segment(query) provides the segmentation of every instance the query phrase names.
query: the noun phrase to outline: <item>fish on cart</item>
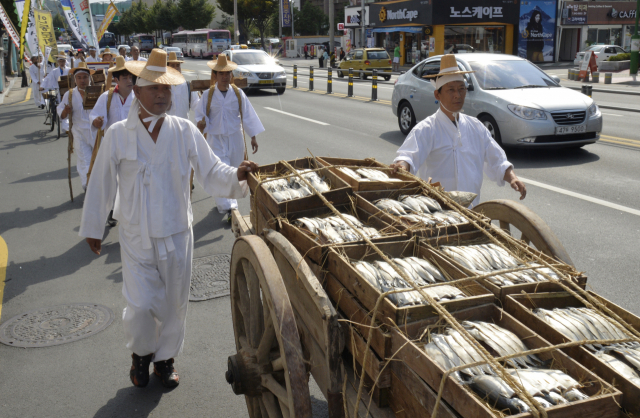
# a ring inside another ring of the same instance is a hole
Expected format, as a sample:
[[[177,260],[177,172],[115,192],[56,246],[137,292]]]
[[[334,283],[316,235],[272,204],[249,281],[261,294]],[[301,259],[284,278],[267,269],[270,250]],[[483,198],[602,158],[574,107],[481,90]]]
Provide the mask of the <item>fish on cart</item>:
[[[302,198],[314,194],[313,190],[311,190],[303,180],[296,176],[293,176],[286,179],[278,179],[266,181],[264,185],[268,192],[279,202]],[[298,172],[310,183],[313,188],[322,193],[330,190],[329,184],[315,172],[309,169],[303,169]]]
[[[455,246],[451,245],[441,246],[440,250],[449,256],[464,267],[479,274],[524,267],[540,267],[540,265],[532,262],[527,265],[522,264],[505,250],[497,245],[492,243],[486,244]],[[498,286],[505,286],[524,283],[532,283],[549,281],[543,274],[559,279],[559,277],[550,268],[538,268],[540,269],[523,270],[496,275],[488,277],[487,280]]]
[[[420,293],[412,288],[393,267],[384,261],[352,261],[351,263],[362,276],[382,293],[392,290],[400,290],[405,289],[405,291],[391,294],[387,296],[398,307],[420,305],[427,305],[428,303]],[[447,282],[446,278],[438,268],[426,260],[415,257],[393,258],[393,263],[419,286]],[[468,297],[459,289],[450,285],[440,285],[432,287],[424,288],[424,292],[435,300],[441,302]]]
[[[555,329],[573,341],[594,340],[626,339],[632,337],[617,321],[589,308],[555,308],[551,310],[539,308],[533,312]],[[640,387],[640,342],[627,342],[607,345],[593,344],[585,344],[585,348],[595,352],[595,356],[636,385]]]
[[[464,224],[470,222],[463,215],[453,210],[444,210],[436,200],[427,196],[419,195],[401,195],[397,200],[386,198],[380,199],[374,202],[374,206],[383,211],[399,217],[408,224],[424,224],[428,226],[435,226]]]
[[[546,364],[534,354],[515,358],[507,363],[507,371],[518,381],[528,394],[546,408],[589,398],[579,389],[583,386],[575,379],[560,370],[544,368]],[[489,364],[483,364],[452,373],[453,378],[468,386],[492,406],[500,410],[508,410],[512,413],[530,412],[529,408],[516,393],[495,371]],[[426,353],[445,370],[481,361],[482,357],[476,349],[464,340],[459,332],[448,327],[443,334],[431,333],[429,343],[424,346]],[[528,351],[528,348],[520,338],[510,331],[492,323],[477,321],[463,321],[461,324],[473,337],[500,357]]]
[[[363,239],[361,234],[366,235],[369,239],[380,238],[381,236],[380,232],[374,228],[364,225],[360,220],[353,216],[348,214],[342,214],[360,233],[355,231],[344,221],[337,216],[332,216],[324,218],[310,218],[304,217],[296,220],[294,225],[308,230],[319,238],[322,243],[332,244],[361,241]]]
[[[394,182],[398,182],[402,181],[401,179],[389,177],[387,174],[382,171],[374,169],[364,168],[359,168],[355,170],[355,171],[347,167],[338,167],[337,169],[351,177],[359,181],[373,181]]]

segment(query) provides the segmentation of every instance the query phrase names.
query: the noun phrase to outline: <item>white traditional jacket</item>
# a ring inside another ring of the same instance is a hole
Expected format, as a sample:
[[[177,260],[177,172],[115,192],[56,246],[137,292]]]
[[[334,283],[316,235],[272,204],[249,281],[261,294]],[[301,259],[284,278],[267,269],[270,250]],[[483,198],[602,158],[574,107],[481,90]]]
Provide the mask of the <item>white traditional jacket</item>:
[[[172,106],[167,112],[168,114],[188,119],[188,113],[190,109],[195,111],[200,99],[197,92],[190,92],[191,100],[189,100],[189,88],[186,82],[179,85],[171,86],[171,94]]]
[[[75,140],[81,140],[93,147],[95,143],[95,136],[91,135],[91,132],[89,118],[90,110],[85,110],[83,106],[83,99],[77,87],[73,88],[72,109],[72,120],[73,124],[72,131]],[[57,112],[60,117],[66,105],[69,104],[69,96],[71,89],[66,92],[57,108]]]
[[[440,109],[415,126],[398,150],[394,162],[404,161],[409,164],[411,172],[424,179],[432,178],[434,182],[440,182],[446,191],[463,191],[476,193],[478,197],[473,202],[474,207],[479,203],[484,171],[488,178],[501,186],[505,185],[504,176],[507,169],[514,166],[507,160],[504,152],[491,136],[488,130],[477,118],[460,114],[456,126]]]
[[[85,200],[79,236],[100,239],[104,236],[104,223],[116,197],[114,216],[128,232],[140,235],[142,248],[151,249],[151,238],[165,238],[165,244],[170,245],[168,237],[191,228],[193,217],[190,196],[190,179],[192,167],[198,181],[209,195],[243,198],[248,190],[246,181],[238,182],[237,169],[222,163],[209,147],[204,138],[190,121],[172,116],[165,116],[155,144],[137,115],[130,115],[129,119],[113,124],[106,133],[94,165]]]
[[[135,60],[131,57],[127,57],[126,60],[127,61],[147,61],[147,59],[141,56],[139,56],[137,60]]]
[[[102,129],[106,132],[108,128],[117,122],[127,119],[130,107],[135,96],[132,90],[125,100],[119,93],[114,91],[107,117],[108,90],[104,92],[101,94],[90,114],[90,119],[92,123],[97,117],[103,117]]]
[[[32,83],[38,83],[42,84],[46,77],[43,65],[41,63],[40,67],[36,67],[38,66],[32,64],[29,68],[29,72],[32,80]]]
[[[59,89],[58,81],[59,77],[67,75],[70,69],[69,67],[65,67],[62,71],[58,66],[54,69],[49,71],[45,79],[41,84],[41,87],[45,89],[45,90],[50,89]],[[60,97],[57,98],[60,99]]]

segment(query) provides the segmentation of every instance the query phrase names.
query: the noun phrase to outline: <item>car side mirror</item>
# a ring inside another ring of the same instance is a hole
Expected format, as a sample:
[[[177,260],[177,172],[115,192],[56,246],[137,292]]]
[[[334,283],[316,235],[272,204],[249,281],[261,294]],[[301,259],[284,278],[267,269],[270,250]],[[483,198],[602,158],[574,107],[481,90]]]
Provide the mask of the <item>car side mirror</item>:
[[[559,77],[555,76],[551,76],[551,79],[557,83],[558,84],[560,84],[561,81]]]

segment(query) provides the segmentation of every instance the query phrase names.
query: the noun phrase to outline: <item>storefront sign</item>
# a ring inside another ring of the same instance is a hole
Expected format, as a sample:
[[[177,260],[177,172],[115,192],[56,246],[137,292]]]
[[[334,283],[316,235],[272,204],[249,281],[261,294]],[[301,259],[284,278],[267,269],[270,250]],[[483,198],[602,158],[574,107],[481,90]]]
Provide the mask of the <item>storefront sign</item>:
[[[431,24],[431,9],[430,0],[410,0],[399,2],[387,2],[369,3],[371,16],[370,23],[370,27],[381,27],[412,24],[419,25]]]
[[[566,2],[563,10],[562,21],[563,25],[579,24],[598,25],[598,24],[617,25],[631,25],[635,24],[636,10],[636,2],[622,1],[602,2],[594,1],[592,2],[580,1],[570,2]]]
[[[528,0],[521,2],[520,11],[518,42],[518,56],[525,58],[533,62],[554,61],[556,22],[556,1],[552,0]]]
[[[440,1],[433,1],[433,24],[488,23],[486,22],[509,23],[514,24],[518,21],[519,5],[519,0],[457,0],[453,6],[452,2]]]
[[[339,31],[343,31],[345,28],[345,24],[343,23],[338,23],[337,26],[337,30]]]
[[[351,27],[360,27],[362,24],[361,19],[362,19],[361,15],[362,11],[361,7],[349,7],[345,9],[345,21],[344,25],[346,28]],[[364,26],[369,26],[369,5],[365,6]]]
[[[565,7],[562,12],[562,25],[581,25],[587,23],[587,2],[578,2],[572,1],[565,3]]]

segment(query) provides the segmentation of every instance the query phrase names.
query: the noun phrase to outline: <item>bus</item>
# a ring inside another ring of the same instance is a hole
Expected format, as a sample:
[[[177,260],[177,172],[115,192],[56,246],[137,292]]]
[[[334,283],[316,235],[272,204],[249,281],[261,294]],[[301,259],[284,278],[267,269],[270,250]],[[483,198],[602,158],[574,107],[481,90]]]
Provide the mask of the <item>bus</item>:
[[[231,44],[230,30],[199,29],[194,31],[180,31],[172,35],[172,46],[181,48],[185,56],[204,58],[211,58],[215,57],[220,53],[228,49]]]
[[[116,45],[116,38],[114,34],[110,32],[106,31],[103,35],[102,39],[99,42],[99,48],[104,48],[108,46],[111,47],[115,47]]]
[[[137,46],[142,53],[142,51],[151,52],[154,47],[155,49],[155,38],[153,35],[143,34],[138,34],[131,36],[131,40],[132,46]]]

